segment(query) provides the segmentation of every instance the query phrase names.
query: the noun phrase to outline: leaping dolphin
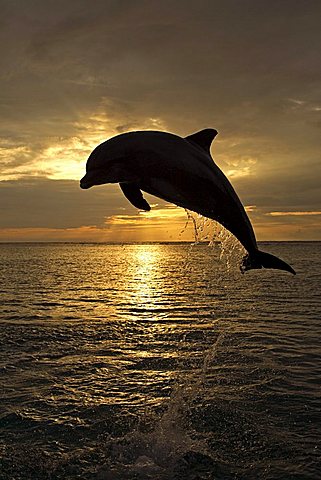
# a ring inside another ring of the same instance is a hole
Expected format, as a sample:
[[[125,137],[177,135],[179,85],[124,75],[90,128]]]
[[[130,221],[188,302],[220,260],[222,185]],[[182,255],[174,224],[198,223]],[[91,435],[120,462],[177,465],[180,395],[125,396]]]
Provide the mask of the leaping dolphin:
[[[89,156],[86,167],[86,175],[80,180],[80,187],[85,190],[95,185],[110,183],[118,183],[127,199],[137,208],[147,211],[151,208],[144,198],[141,190],[179,206],[188,209],[218,222],[233,234],[248,252],[243,259],[240,267],[242,272],[252,269],[269,268],[284,270],[296,274],[291,266],[277,257],[259,250],[253,228],[242,204],[231,184],[227,178],[214,162],[210,153],[210,146],[218,132],[213,129],[205,129],[184,138],[170,133],[157,131],[138,131],[120,134],[98,145]]]

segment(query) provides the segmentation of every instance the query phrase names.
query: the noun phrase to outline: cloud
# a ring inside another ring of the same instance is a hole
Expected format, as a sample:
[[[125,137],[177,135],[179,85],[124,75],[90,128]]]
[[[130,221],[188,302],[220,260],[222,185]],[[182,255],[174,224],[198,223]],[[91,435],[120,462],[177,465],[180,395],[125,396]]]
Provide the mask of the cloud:
[[[129,203],[122,193],[118,185],[99,186],[85,191],[80,189],[79,182],[68,180],[54,180],[42,177],[29,176],[20,179],[0,182],[0,203],[1,207],[0,228],[30,228],[53,229],[99,228],[108,229],[112,226],[127,225],[125,226],[142,225],[148,227],[158,224],[163,227],[172,221],[186,221],[186,214],[183,209],[173,206],[159,199],[155,203],[155,196],[145,195],[152,207],[152,211],[147,213],[139,211]]]
[[[31,176],[14,181],[1,182],[0,195],[1,214],[0,223],[2,228],[30,227],[39,228],[76,228],[84,226],[104,226],[104,218],[124,209],[129,212],[133,210],[124,197],[118,193],[119,186],[111,186],[107,189],[98,187],[87,192],[80,190],[78,182],[69,180],[52,180],[45,178],[39,178]]]
[[[102,104],[96,112],[88,113],[88,117],[74,122],[69,126],[70,131],[61,136],[41,137],[35,144],[27,145],[22,139],[14,141],[7,139],[0,140],[0,158],[2,165],[0,172],[0,180],[13,180],[27,175],[31,175],[55,179],[80,179],[84,174],[86,160],[96,145],[115,135],[125,131],[150,129],[159,130],[165,130],[166,128],[163,122],[157,118],[144,118],[123,124],[124,118],[120,119],[113,117],[109,118],[104,109],[105,102],[102,100]]]
[[[194,239],[192,230],[186,228],[187,215],[183,209],[167,204],[158,198],[156,204],[153,196],[146,196],[152,206],[153,210],[147,214],[139,211],[128,203],[117,185],[110,185],[106,187],[96,187],[85,192],[79,188],[78,182],[67,180],[52,180],[45,178],[38,178],[32,176],[4,182],[0,182],[0,203],[1,207],[0,228],[0,241],[98,241],[109,242],[190,240]]]
[[[285,212],[279,211],[277,212],[269,212],[268,215],[275,216],[310,216],[321,215],[321,211],[295,211]]]
[[[69,228],[38,228],[40,227],[10,228],[0,229],[0,242],[109,242],[110,240],[108,229],[93,227],[83,226],[85,227]]]
[[[190,219],[187,229],[187,215],[184,210],[150,196],[145,195],[152,206],[151,212],[140,212],[129,204],[117,185],[96,187],[86,191],[80,190],[78,182],[70,180],[54,180],[32,176],[0,183],[0,203],[1,207],[0,228],[0,241],[19,241],[24,239],[31,241],[110,241],[114,242],[139,241],[158,241],[187,240],[191,242],[194,238],[193,223]],[[312,220],[321,212],[316,209],[275,212],[274,206],[282,204],[283,194],[277,193],[283,189],[274,185],[275,191],[268,194],[269,184],[263,186],[261,182],[255,183],[241,177],[235,180],[241,183],[244,202],[259,239],[318,238],[321,234],[321,222]],[[199,234],[209,239],[214,227],[196,217]],[[251,204],[252,199],[260,200],[257,205]],[[311,196],[311,207],[314,200]],[[315,195],[320,195],[318,189]],[[307,192],[303,193],[307,198]]]

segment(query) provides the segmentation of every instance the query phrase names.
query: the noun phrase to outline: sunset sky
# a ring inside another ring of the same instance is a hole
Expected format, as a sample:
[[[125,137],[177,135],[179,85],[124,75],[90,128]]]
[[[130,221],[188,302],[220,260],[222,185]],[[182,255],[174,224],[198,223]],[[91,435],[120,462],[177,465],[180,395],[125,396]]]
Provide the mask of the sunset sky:
[[[108,138],[124,131],[145,129],[164,130],[185,136],[204,128],[215,128],[220,132],[211,149],[216,162],[229,178],[247,209],[259,240],[321,240],[321,2],[316,0],[49,0],[2,0],[0,26],[0,160],[0,241],[170,241],[187,239],[181,232],[186,222],[186,212],[155,198],[147,197],[154,208],[148,213],[139,212],[123,196],[118,186],[105,185],[84,191],[79,188],[79,179],[84,175],[87,156],[95,146]]]

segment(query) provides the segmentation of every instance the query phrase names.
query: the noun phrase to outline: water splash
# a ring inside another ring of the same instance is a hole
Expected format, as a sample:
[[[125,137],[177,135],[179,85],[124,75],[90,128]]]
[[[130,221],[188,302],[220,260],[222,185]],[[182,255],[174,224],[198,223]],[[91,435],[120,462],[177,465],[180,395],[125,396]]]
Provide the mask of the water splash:
[[[200,368],[182,373],[173,388],[172,393],[165,408],[161,414],[146,410],[146,414],[142,417],[136,429],[122,438],[110,438],[107,447],[109,461],[99,471],[98,480],[114,480],[139,478],[143,480],[154,479],[165,480],[183,478],[187,479],[208,478],[201,476],[202,472],[207,475],[211,472],[219,472],[220,467],[211,455],[205,435],[194,430],[191,423],[191,417],[201,398],[206,395],[207,381],[206,382],[207,373],[215,359],[216,354],[225,335],[219,334],[213,345],[206,351]]]
[[[215,248],[218,246],[220,250],[219,259],[225,265],[228,272],[233,267],[240,264],[241,258],[245,255],[245,250],[235,236],[233,235],[219,223],[213,220],[185,209],[187,217],[186,223],[181,233],[185,231],[189,223],[192,222],[194,237],[194,244],[196,245],[200,243],[208,243],[209,247]]]
[[[155,414],[141,419],[140,424],[136,430],[120,439],[110,439],[110,448],[109,462],[100,470],[98,480],[114,480],[138,478],[145,480],[155,477],[159,480],[177,478],[176,473],[180,472],[188,462],[188,458],[192,455],[207,456],[206,451],[207,447],[205,442],[192,436],[194,432],[190,432],[186,424],[186,414],[187,410],[186,399],[187,391],[177,387],[173,392],[166,410],[160,417]]]

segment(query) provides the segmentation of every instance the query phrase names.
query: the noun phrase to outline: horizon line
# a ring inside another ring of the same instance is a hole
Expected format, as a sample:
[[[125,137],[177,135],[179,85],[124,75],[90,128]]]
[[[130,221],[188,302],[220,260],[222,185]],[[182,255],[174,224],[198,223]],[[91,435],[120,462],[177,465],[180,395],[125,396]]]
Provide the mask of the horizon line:
[[[43,240],[24,241],[20,240],[14,241],[0,241],[0,245],[17,244],[68,244],[72,245],[73,244],[77,245],[81,244],[86,245],[86,244],[91,245],[137,245],[160,244],[169,245],[173,244],[202,245],[209,245],[210,243],[219,244],[223,242],[220,240],[206,241],[126,241],[121,242],[103,241],[53,241]],[[306,240],[263,240],[257,241],[258,244],[265,243],[316,243],[321,242],[321,239],[310,239]]]

